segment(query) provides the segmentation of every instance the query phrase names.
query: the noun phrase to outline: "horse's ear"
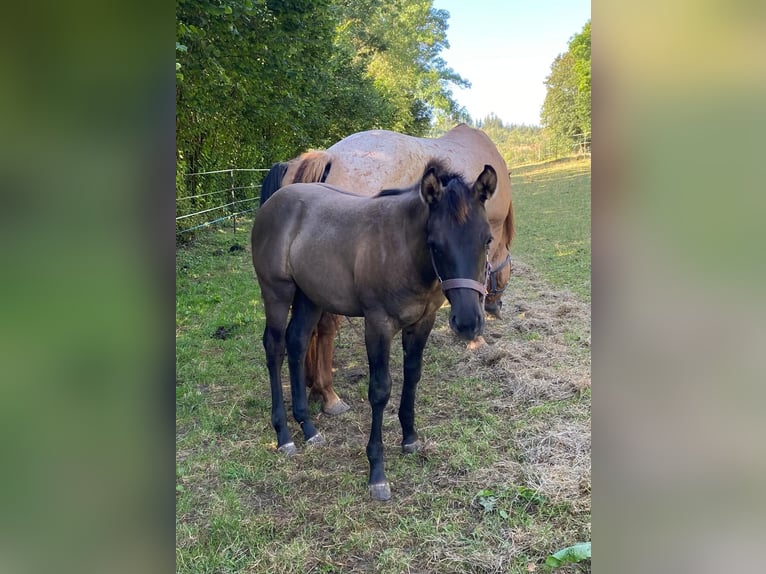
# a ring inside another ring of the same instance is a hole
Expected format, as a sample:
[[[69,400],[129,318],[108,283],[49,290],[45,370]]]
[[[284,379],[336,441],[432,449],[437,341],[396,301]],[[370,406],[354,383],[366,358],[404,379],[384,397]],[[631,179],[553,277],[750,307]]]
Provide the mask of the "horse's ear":
[[[477,179],[474,185],[474,191],[479,197],[482,202],[484,202],[493,196],[497,187],[497,175],[494,169],[491,165],[485,165],[484,169]]]
[[[420,192],[422,201],[423,200],[428,206],[440,199],[443,191],[439,178],[436,176],[435,169],[432,167],[426,171],[421,181]]]

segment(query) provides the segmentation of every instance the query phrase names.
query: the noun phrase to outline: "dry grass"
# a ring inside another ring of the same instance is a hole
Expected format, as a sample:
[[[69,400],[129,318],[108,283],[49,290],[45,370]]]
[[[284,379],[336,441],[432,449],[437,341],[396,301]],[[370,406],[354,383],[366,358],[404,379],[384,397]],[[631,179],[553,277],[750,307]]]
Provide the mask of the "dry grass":
[[[401,433],[396,415],[401,387],[401,346],[398,337],[392,347],[393,394],[384,418],[385,467],[394,492],[391,503],[372,504],[366,489],[367,462],[365,452],[370,422],[362,322],[356,318],[344,323],[336,342],[335,387],[353,409],[339,418],[323,416],[313,404],[317,425],[330,443],[325,449],[304,449],[296,424],[289,423],[301,453],[290,459],[277,456],[269,416],[269,395],[261,341],[262,320],[249,261],[243,255],[209,257],[210,252],[244,240],[222,232],[179,254],[179,304],[177,396],[177,572],[354,572],[487,573],[541,571],[545,556],[570,544],[590,539],[590,306],[567,290],[554,288],[522,261],[514,260],[513,277],[504,298],[504,319],[489,322],[485,331],[486,345],[471,351],[449,331],[443,309],[427,346],[415,417],[425,448],[418,455],[400,455]],[[227,340],[213,338],[218,326],[238,325]],[[234,322],[250,306],[256,311]],[[571,566],[558,571],[578,571],[584,566]]]

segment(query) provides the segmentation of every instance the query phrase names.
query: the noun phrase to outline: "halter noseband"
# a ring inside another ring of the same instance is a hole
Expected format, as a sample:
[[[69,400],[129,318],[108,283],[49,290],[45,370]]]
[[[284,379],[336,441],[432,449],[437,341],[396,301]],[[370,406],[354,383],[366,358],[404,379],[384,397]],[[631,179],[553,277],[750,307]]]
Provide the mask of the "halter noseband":
[[[487,294],[486,284],[490,275],[491,267],[489,260],[489,251],[487,247],[487,254],[486,258],[484,283],[479,282],[472,279],[464,278],[455,278],[443,280],[440,275],[436,266],[432,251],[430,250],[431,259],[434,271],[441,285],[442,290],[445,294],[449,290],[459,288],[468,288],[478,292],[480,295],[483,303]]]

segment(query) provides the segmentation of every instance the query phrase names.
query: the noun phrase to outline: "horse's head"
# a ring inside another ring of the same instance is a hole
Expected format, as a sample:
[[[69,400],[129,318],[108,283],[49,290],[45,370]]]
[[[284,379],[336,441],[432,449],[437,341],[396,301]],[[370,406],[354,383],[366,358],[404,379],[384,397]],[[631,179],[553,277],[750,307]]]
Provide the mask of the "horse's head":
[[[429,208],[427,240],[434,269],[442,284],[442,288],[451,305],[450,326],[459,336],[472,340],[483,331],[484,313],[483,305],[486,292],[487,264],[487,253],[492,237],[484,203],[494,194],[497,184],[497,174],[491,166],[486,165],[472,187],[467,186],[460,176],[446,173],[438,163],[431,163],[427,168],[421,181],[420,195]]]

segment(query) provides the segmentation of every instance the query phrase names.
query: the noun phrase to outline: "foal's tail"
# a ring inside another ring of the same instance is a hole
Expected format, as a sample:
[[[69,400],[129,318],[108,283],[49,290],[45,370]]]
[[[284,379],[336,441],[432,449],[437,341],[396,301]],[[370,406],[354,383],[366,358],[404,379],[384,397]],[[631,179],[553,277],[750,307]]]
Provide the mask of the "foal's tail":
[[[288,162],[280,162],[273,164],[262,184],[260,200],[261,206],[278,190],[285,185],[292,183],[309,183],[320,182],[324,183],[329,174],[332,163],[330,154],[323,151],[309,151]]]
[[[289,164],[286,162],[279,162],[274,164],[273,164],[262,183],[260,198],[260,205],[262,206],[268,198],[276,192],[282,185],[282,181],[288,169]]]

